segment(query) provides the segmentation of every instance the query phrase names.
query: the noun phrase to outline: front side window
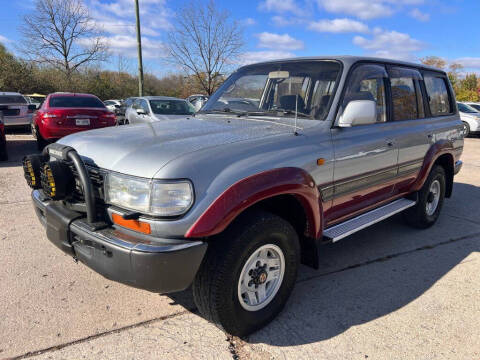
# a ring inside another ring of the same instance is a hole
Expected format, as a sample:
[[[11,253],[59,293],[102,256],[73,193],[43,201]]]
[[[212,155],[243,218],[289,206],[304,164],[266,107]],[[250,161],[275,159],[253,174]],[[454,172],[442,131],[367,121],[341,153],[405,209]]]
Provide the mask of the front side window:
[[[476,113],[479,111],[476,109],[472,106],[462,103],[457,103],[459,111],[461,112],[468,113]]]
[[[165,115],[191,115],[195,113],[195,108],[191,104],[186,101],[180,100],[150,100],[150,105],[154,114]]]
[[[424,78],[427,95],[431,113],[433,116],[446,115],[452,112],[451,108],[452,109],[450,101],[449,93],[447,89],[446,79],[444,77],[427,74]]]
[[[105,106],[98,98],[89,96],[55,96],[50,98],[49,105],[51,107],[80,108],[105,108]]]
[[[337,61],[302,61],[280,62],[247,66],[232,74],[202,108],[202,112],[253,112],[258,116],[263,115],[286,117],[294,117],[296,112],[299,117],[314,119],[325,119],[328,113],[336,83],[339,76],[341,67]]]
[[[357,100],[373,100],[376,104],[376,117],[375,121],[378,123],[386,122],[385,80],[388,76],[384,66],[381,65],[365,64],[356,67],[352,72],[349,78],[346,90],[342,104],[342,111],[345,109],[349,102]]]
[[[420,89],[419,82],[421,79],[421,74],[416,70],[404,68],[393,68],[389,70],[391,87],[393,111],[393,121],[418,119],[424,117],[423,100]]]

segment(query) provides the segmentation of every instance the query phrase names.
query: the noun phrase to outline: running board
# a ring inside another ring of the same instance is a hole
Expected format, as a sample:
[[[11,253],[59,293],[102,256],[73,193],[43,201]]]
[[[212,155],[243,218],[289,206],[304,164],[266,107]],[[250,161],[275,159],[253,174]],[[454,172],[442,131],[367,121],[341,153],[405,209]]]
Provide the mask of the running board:
[[[341,223],[325,229],[323,234],[325,240],[335,242],[344,238],[354,233],[381,221],[415,205],[415,201],[403,198],[402,198],[380,207]]]

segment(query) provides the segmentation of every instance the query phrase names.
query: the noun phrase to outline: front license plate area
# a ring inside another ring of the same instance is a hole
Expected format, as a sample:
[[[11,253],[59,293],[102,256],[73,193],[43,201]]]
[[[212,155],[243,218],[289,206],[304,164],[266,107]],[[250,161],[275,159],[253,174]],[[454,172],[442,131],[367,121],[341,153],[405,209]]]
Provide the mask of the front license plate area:
[[[76,119],[76,125],[79,126],[89,126],[90,124],[90,119]]]

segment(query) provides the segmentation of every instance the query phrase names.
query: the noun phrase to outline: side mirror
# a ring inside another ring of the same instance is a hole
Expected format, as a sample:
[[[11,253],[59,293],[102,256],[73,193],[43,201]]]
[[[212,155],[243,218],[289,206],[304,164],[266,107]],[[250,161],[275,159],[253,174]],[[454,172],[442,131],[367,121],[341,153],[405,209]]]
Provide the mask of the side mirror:
[[[37,109],[37,105],[35,104],[29,104],[28,106],[28,110],[33,111],[35,111]]]
[[[376,122],[376,105],[375,101],[369,100],[353,100],[348,103],[341,116],[338,123],[338,127],[350,127],[356,125],[372,124]]]
[[[140,108],[136,109],[137,114],[140,115],[145,115],[146,113],[144,109],[143,108]]]

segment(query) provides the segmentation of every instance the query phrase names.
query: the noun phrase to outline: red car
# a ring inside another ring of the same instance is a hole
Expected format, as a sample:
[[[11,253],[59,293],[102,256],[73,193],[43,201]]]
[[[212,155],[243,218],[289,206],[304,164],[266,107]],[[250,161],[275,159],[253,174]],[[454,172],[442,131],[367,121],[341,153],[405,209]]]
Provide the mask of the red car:
[[[3,115],[0,110],[0,161],[4,161],[8,160],[7,146],[6,142],[5,129],[3,121]]]
[[[41,150],[49,143],[57,140],[62,137],[76,132],[116,125],[116,118],[115,114],[108,110],[99,98],[91,94],[69,93],[54,93],[48,95],[41,107],[34,115],[32,122],[32,133],[37,141],[38,148]]]

